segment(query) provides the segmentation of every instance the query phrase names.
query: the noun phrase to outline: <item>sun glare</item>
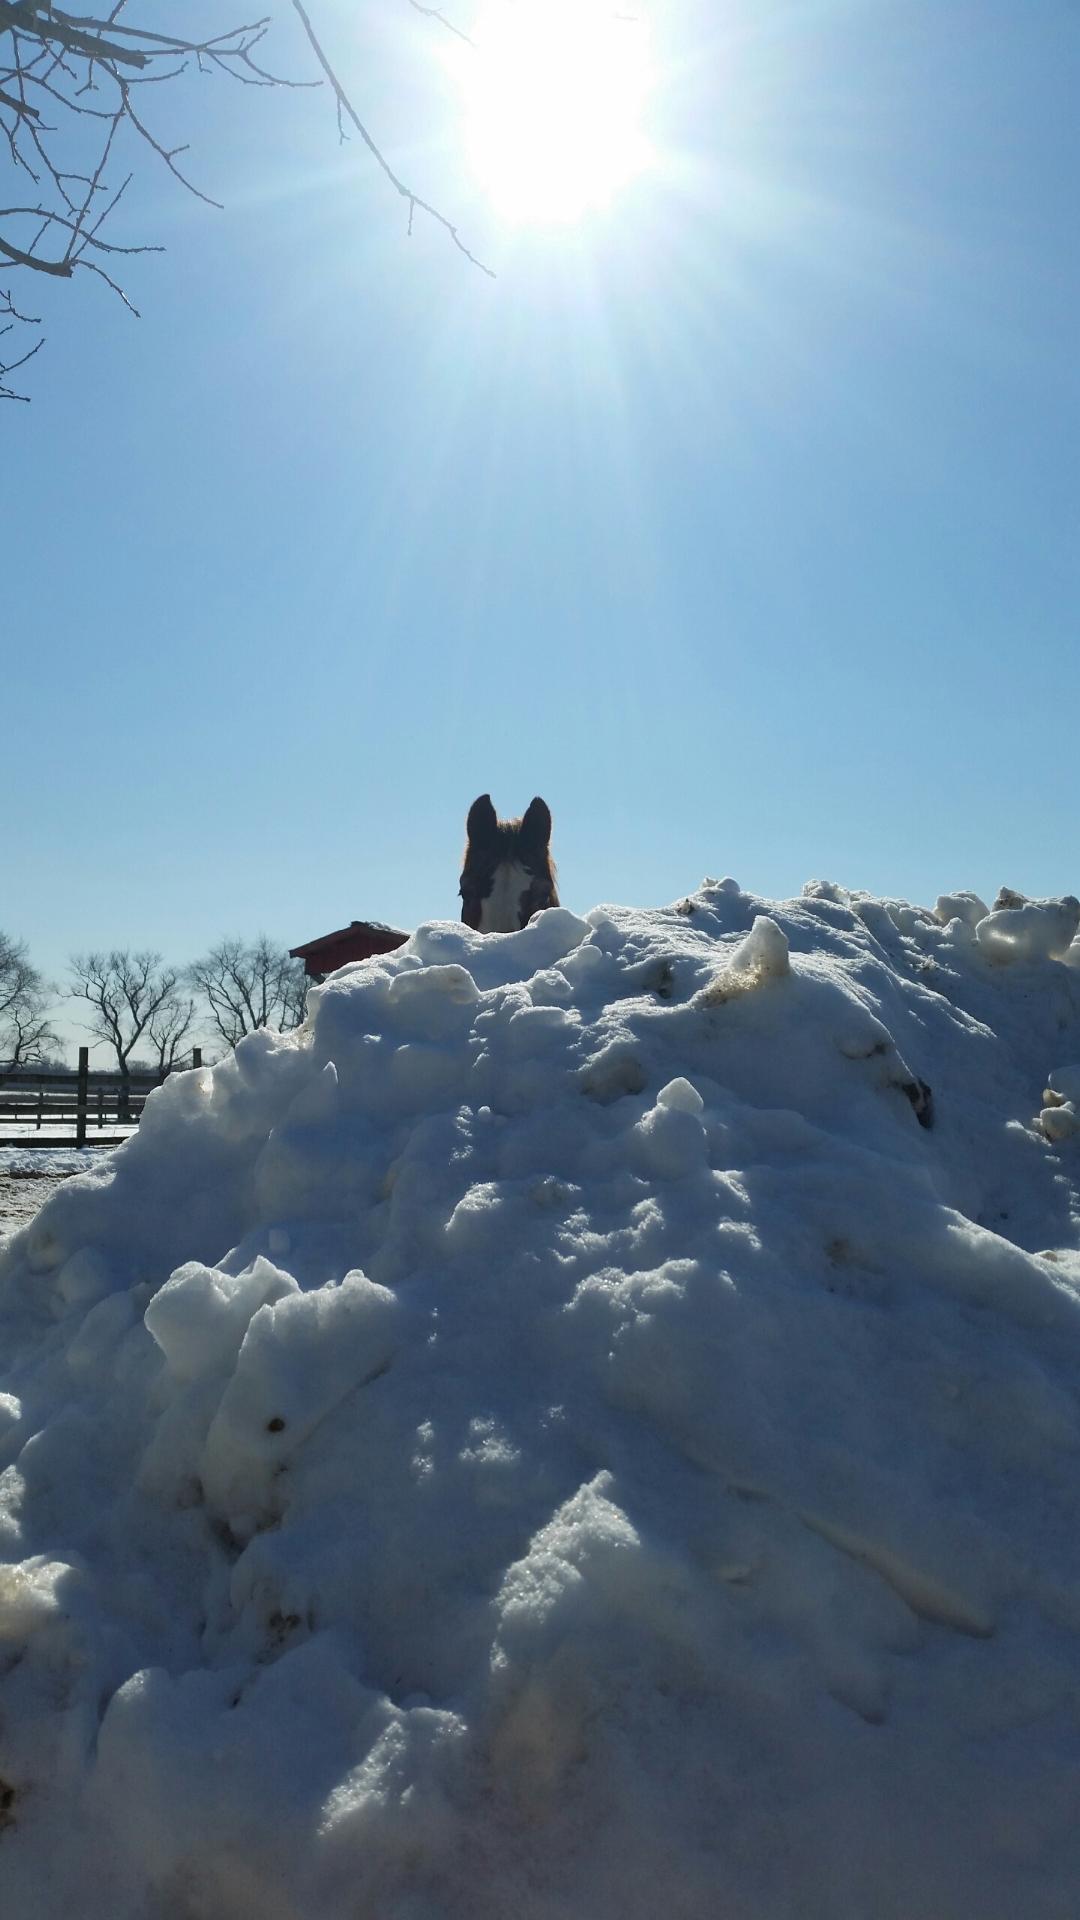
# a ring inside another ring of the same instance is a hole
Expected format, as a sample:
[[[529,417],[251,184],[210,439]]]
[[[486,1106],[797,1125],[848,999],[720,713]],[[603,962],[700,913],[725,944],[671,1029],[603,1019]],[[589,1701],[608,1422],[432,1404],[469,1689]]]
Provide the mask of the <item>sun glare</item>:
[[[502,0],[485,11],[471,56],[462,62],[467,92],[467,132],[470,163],[485,193],[503,217],[517,223],[570,223],[589,211],[606,206],[621,188],[648,165],[651,156],[642,123],[650,76],[645,24],[618,11],[619,0]]]

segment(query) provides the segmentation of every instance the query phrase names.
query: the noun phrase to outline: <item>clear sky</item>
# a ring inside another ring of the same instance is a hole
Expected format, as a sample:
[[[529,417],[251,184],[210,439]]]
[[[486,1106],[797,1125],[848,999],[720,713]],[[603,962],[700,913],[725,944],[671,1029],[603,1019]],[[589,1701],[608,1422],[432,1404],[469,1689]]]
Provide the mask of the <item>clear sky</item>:
[[[134,187],[124,235],[167,245],[126,272],[138,323],[95,283],[52,299],[47,347],[24,377],[34,404],[2,409],[4,805],[0,921],[55,978],[75,948],[150,945],[183,962],[224,934],[267,932],[291,945],[362,916],[400,924],[455,914],[465,811],[482,790],[507,814],[546,796],[566,903],[663,903],[724,872],[766,896],[793,893],[812,875],[930,902],[943,889],[1080,891],[1077,814],[1080,564],[1080,6],[1056,0],[642,0],[625,23],[649,82],[631,168],[602,62],[583,76],[602,133],[581,145],[558,79],[578,44],[534,62],[540,113],[478,106],[470,52],[402,1],[307,0],[355,103],[408,181],[452,216],[497,277],[477,272],[421,214],[408,238],[402,205],[356,141],[340,149],[326,92],[260,93],[209,80],[155,90],[158,118],[192,143],[189,167],[227,206],[215,213],[154,172]],[[311,70],[283,4],[276,65]],[[474,28],[478,8],[445,0],[449,17]]]

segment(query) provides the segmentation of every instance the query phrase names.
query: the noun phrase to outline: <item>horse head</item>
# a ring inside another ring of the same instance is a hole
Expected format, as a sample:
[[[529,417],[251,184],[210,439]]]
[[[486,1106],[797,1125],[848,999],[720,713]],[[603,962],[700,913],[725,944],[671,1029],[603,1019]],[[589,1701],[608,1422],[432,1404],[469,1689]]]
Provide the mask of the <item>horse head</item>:
[[[558,905],[555,870],[550,855],[551,813],[543,799],[535,796],[521,819],[499,820],[488,793],[474,801],[467,818],[467,841],[460,884],[463,922],[481,932],[509,932],[523,928],[537,911]]]

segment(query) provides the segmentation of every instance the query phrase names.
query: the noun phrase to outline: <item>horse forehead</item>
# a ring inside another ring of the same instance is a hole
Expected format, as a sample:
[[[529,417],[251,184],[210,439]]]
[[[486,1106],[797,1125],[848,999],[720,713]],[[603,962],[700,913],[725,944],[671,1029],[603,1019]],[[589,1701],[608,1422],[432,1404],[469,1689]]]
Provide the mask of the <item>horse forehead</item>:
[[[481,903],[480,932],[506,932],[518,930],[521,926],[522,897],[529,889],[533,876],[519,859],[503,859],[495,866],[489,891]]]

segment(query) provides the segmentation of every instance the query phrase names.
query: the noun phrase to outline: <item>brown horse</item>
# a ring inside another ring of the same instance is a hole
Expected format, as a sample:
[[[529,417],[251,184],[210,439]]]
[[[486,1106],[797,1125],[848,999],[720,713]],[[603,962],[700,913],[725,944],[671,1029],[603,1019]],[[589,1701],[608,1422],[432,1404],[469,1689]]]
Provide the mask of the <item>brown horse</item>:
[[[542,798],[535,796],[521,819],[499,821],[489,795],[483,794],[472,804],[467,819],[467,841],[460,884],[463,922],[481,932],[511,932],[524,927],[536,912],[559,904],[555,871],[550,855],[551,813]]]

